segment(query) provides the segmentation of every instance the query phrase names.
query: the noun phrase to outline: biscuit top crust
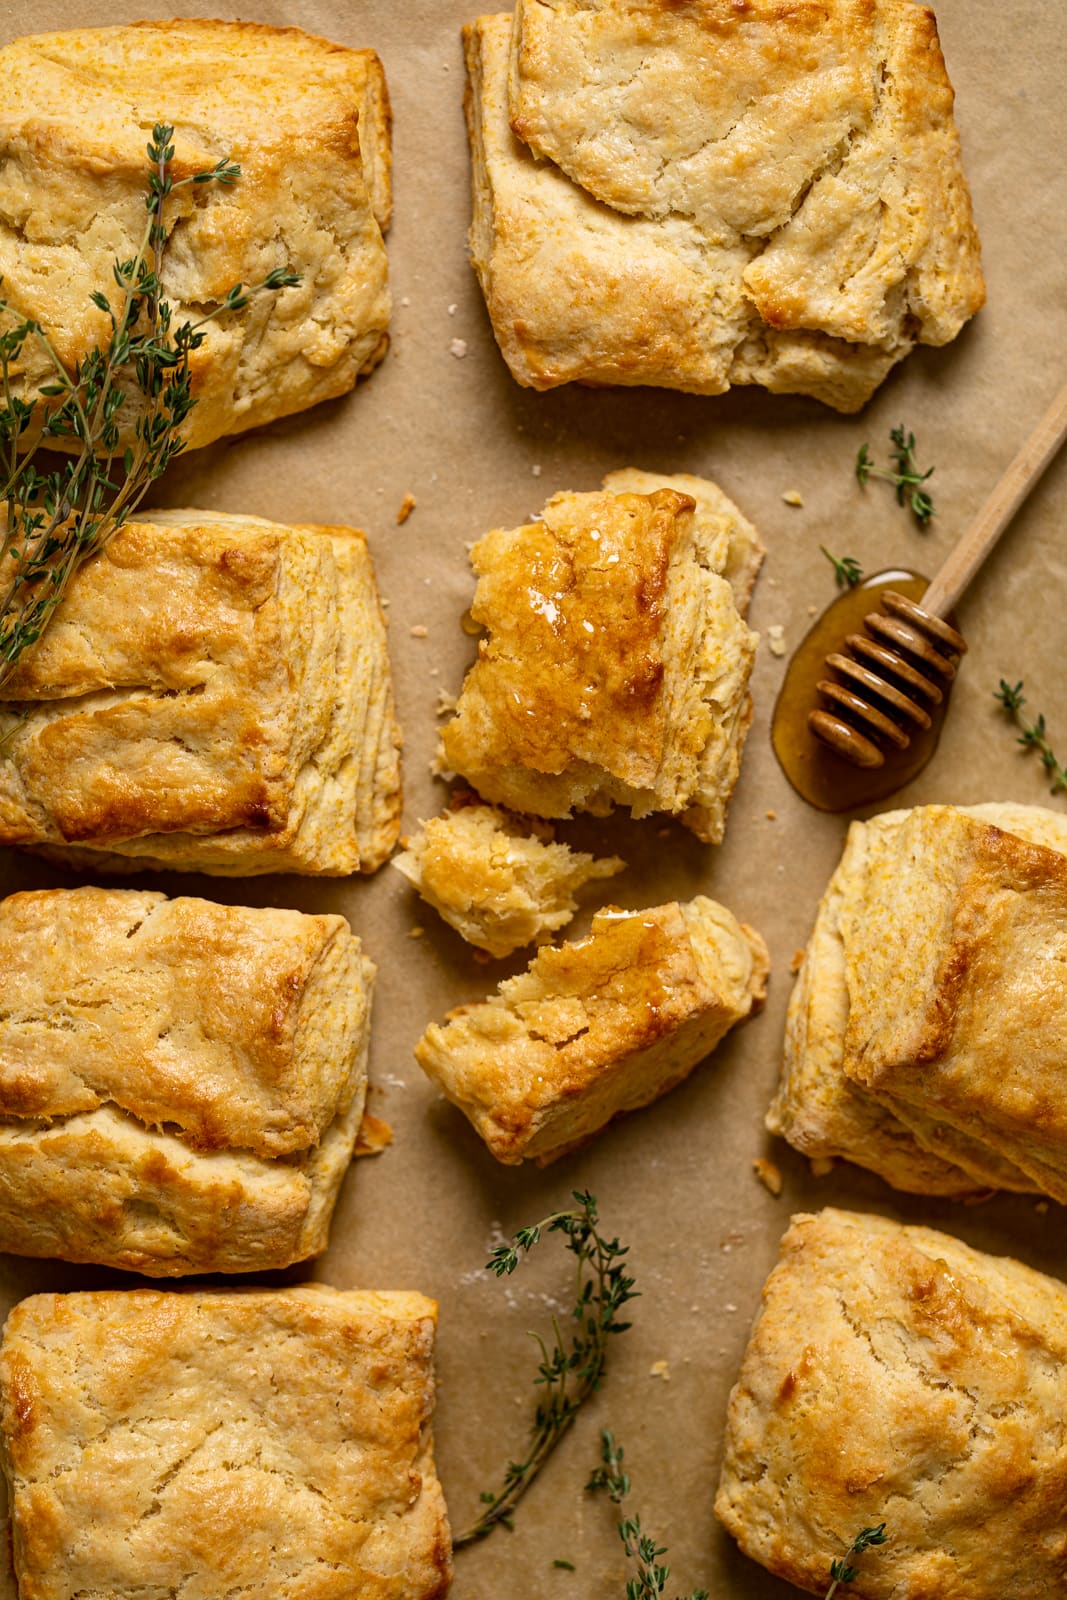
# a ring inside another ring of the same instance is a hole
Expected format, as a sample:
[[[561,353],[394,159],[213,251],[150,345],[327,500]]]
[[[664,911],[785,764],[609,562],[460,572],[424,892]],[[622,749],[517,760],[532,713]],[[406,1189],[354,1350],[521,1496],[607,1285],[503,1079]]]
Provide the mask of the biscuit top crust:
[[[219,158],[251,150],[283,153],[294,139],[305,145],[325,141],[348,158],[361,155],[356,113],[364,109],[368,125],[365,147],[389,129],[389,111],[382,84],[368,85],[368,78],[380,76],[380,64],[374,50],[354,50],[295,28],[276,28],[265,24],[188,18],[25,36],[0,49],[0,63],[8,86],[0,116],[0,132],[34,150],[44,164],[75,163],[99,177],[145,173],[147,132],[155,120],[175,125],[173,172],[176,179],[213,166]],[[376,177],[375,207],[381,227],[387,226],[390,200],[387,157]]]
[[[73,843],[182,831],[200,834],[244,827],[265,832],[285,826],[298,772],[326,737],[333,709],[320,691],[336,652],[337,617],[316,617],[306,598],[324,583],[332,558],[330,540],[364,538],[352,529],[281,526],[252,517],[220,517],[189,510],[126,525],[99,556],[79,569],[41,644],[25,655],[5,689],[7,711],[31,713],[24,724],[14,723],[6,756],[0,753],[0,834],[13,843],[24,837],[58,837]]]
[[[390,305],[382,230],[390,215],[389,100],[381,65],[373,51],[354,51],[299,31],[255,24],[180,20],[18,38],[0,51],[0,72],[9,89],[0,108],[0,273],[11,304],[40,323],[68,369],[111,336],[108,314],[90,301],[94,293],[114,294],[113,264],[134,257],[144,236],[148,137],[155,122],[174,126],[171,176],[176,183],[231,159],[242,167],[236,183],[185,184],[167,198],[162,286],[176,325],[213,314],[188,365],[195,406],[180,431],[190,449],[344,393],[385,354]],[[224,298],[235,283],[254,285],[281,268],[299,273],[300,283],[255,296],[242,310],[225,310]],[[26,396],[54,377],[46,354],[29,340],[17,379]],[[141,396],[132,392],[120,415],[121,443],[131,442]]]
[[[480,577],[471,611],[473,619],[490,630],[464,686],[460,715],[443,730],[444,757],[458,771],[468,771],[490,745],[499,766],[520,765],[541,773],[559,774],[578,761],[601,767],[636,788],[653,786],[663,762],[667,731],[662,710],[668,576],[672,555],[689,530],[695,501],[670,489],[649,494],[559,493],[545,505],[542,521],[516,529],[492,531],[472,548],[471,561]]]
[[[1057,1198],[1067,1201],[1067,1102],[1063,1064],[1067,1056],[1067,856],[950,807],[928,806],[907,813],[884,850],[869,853],[862,900],[842,919],[850,1007],[844,1042],[845,1071],[879,1096],[912,1104],[978,1138],[1019,1166]]]
[[[510,91],[513,130],[538,156],[547,157],[595,197],[621,211],[652,216],[691,215],[719,242],[769,233],[787,222],[813,172],[825,165],[872,112],[876,91],[868,60],[874,44],[875,0],[707,0],[684,4],[647,0],[518,0]]]
[[[932,1229],[902,1226],[879,1217],[830,1210],[794,1217],[771,1276],[729,1406],[726,1457],[715,1511],[748,1554],[800,1588],[824,1595],[830,1560],[842,1556],[860,1528],[888,1521],[891,1545],[865,1559],[854,1593],[868,1600],[1044,1600],[1064,1593],[1067,1580],[1067,1450],[1062,1423],[1067,1400],[1067,1288],[1013,1260],[987,1255]]]
[[[732,276],[722,252],[743,251],[738,287],[768,329],[816,331],[853,344],[905,349],[916,340],[936,345],[950,341],[985,300],[979,250],[953,116],[953,98],[931,9],[906,0],[517,0],[508,92],[513,130],[538,157],[547,158],[591,196],[621,213],[691,222],[714,260]]]
[[[373,973],[342,916],[311,916],[289,909],[233,907],[151,891],[84,888],[17,893],[0,902],[0,971],[4,972],[3,1015],[0,1019],[0,1118],[67,1118],[111,1103],[147,1126],[167,1127],[200,1149],[246,1148],[270,1158],[316,1144],[347,1097],[351,1048]],[[304,1038],[313,1037],[320,1047],[308,1049]]]
[[[21,1595],[37,1600],[103,1599],[180,1591],[192,1600],[216,1600],[227,1591],[258,1600],[344,1600],[358,1594],[389,1600],[432,1600],[448,1590],[448,1527],[430,1452],[435,1303],[416,1293],[348,1292],[309,1286],[275,1291],[170,1293],[144,1290],[35,1296],[16,1305],[6,1325],[0,1361],[4,1445],[13,1488],[15,1551]]]

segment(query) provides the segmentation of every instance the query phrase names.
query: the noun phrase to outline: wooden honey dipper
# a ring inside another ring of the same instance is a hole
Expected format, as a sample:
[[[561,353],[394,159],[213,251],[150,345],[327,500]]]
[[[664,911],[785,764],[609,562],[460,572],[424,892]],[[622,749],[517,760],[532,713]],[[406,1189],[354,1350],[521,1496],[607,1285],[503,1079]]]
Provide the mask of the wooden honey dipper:
[[[889,589],[882,596],[883,611],[869,613],[862,622],[867,634],[848,634],[841,651],[828,654],[825,663],[842,681],[822,679],[815,686],[829,708],[811,711],[807,724],[816,737],[847,761],[861,768],[878,768],[885,762],[884,745],[906,750],[915,731],[931,727],[930,708],[940,704],[967,647],[963,637],[943,618],[951,611],[1067,436],[1067,388],[1065,384],[995,487],[972,526],[952,550],[923,595],[922,606]]]

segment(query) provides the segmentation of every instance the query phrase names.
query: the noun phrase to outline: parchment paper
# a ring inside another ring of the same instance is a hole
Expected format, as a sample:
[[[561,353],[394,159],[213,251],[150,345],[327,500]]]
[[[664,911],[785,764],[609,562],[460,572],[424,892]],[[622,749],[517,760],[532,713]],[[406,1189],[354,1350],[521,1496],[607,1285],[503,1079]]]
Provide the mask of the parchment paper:
[[[848,1164],[817,1182],[800,1156],[764,1136],[761,1120],[776,1079],[791,957],[808,935],[817,899],[838,856],[848,819],[813,813],[788,789],[768,745],[768,721],[785,663],[766,648],[767,626],[781,624],[790,650],[835,590],[820,542],[873,570],[898,563],[930,571],[965,526],[1062,379],[1067,332],[1064,53],[1067,15],[1061,0],[942,0],[937,9],[984,251],[990,304],[952,347],[912,354],[859,418],[841,418],[815,402],[741,390],[712,400],[650,390],[537,394],[516,387],[497,352],[466,253],[469,198],[459,27],[475,10],[463,0],[258,0],[255,19],[299,26],[382,53],[395,108],[396,220],[388,240],[396,307],[390,357],[350,398],[176,462],[158,501],[367,528],[391,620],[391,649],[405,743],[406,827],[442,808],[447,791],[429,777],[438,689],[455,690],[474,647],[459,625],[472,591],[464,546],[492,526],[525,520],[557,488],[593,489],[604,472],[627,463],[714,477],[759,526],[770,550],[751,613],[764,638],[754,678],[755,717],[723,847],[703,847],[676,824],[578,821],[559,835],[632,863],[604,895],[632,908],[707,891],[764,932],[775,964],[767,1007],[667,1098],[612,1127],[583,1152],[541,1172],[499,1167],[457,1112],[436,1097],[411,1056],[424,1025],[524,963],[481,964],[388,867],[368,882],[151,876],[167,892],[345,913],[379,965],[370,1107],[395,1127],[395,1146],[350,1171],[324,1258],[274,1280],[420,1289],[440,1299],[438,1455],[453,1522],[460,1529],[526,1436],[535,1348],[525,1333],[570,1304],[569,1257],[549,1242],[506,1284],[482,1271],[491,1242],[562,1204],[574,1186],[595,1191],[607,1227],[628,1242],[641,1296],[601,1394],[586,1410],[508,1531],[457,1557],[456,1600],[622,1600],[626,1567],[610,1505],[583,1493],[604,1424],[623,1442],[643,1525],[668,1547],[673,1590],[705,1585],[716,1600],[766,1600],[796,1593],[741,1557],[712,1519],[725,1407],[765,1276],[791,1212],[833,1204],[928,1223],[1067,1279],[1064,1211],[1005,1196],[978,1207],[904,1196]],[[1053,806],[1036,760],[1022,755],[991,695],[1000,677],[1025,678],[1032,709],[1044,708],[1061,753],[1067,748],[1067,696],[1062,694],[1067,578],[1061,521],[1067,460],[1047,475],[960,609],[970,649],[938,758],[896,803],[1006,799]],[[880,458],[898,421],[915,430],[939,514],[924,536],[883,484],[860,490],[851,467],[865,439]],[[0,6],[1,36],[170,15],[156,0],[23,0]],[[139,1284],[134,1276],[0,1256],[0,1312],[35,1290]],[[75,880],[10,852],[0,857],[0,892]],[[786,1190],[776,1200],[752,1177],[752,1158],[766,1152],[781,1166]],[[403,528],[394,515],[409,490],[419,503]],[[215,4],[187,14],[237,15]]]

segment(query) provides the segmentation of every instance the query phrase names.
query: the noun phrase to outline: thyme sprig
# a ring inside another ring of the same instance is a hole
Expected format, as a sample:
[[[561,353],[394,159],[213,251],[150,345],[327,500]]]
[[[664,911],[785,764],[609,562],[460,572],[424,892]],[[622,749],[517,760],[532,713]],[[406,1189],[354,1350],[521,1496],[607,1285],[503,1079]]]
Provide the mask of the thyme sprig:
[[[510,1527],[515,1509],[578,1414],[583,1403],[599,1388],[605,1374],[610,1339],[631,1327],[629,1322],[619,1321],[619,1311],[638,1294],[623,1262],[629,1248],[601,1234],[596,1198],[588,1192],[574,1191],[575,1208],[554,1213],[533,1226],[518,1230],[512,1244],[495,1247],[486,1268],[499,1277],[510,1275],[545,1233],[559,1232],[565,1236],[567,1250],[576,1258],[576,1300],[566,1332],[554,1317],[551,1349],[539,1334],[533,1334],[542,1355],[533,1384],[541,1390],[524,1457],[507,1464],[501,1488],[482,1493],[483,1510],[475,1522],[453,1542],[456,1549],[485,1538],[499,1523]]]
[[[832,1600],[840,1586],[854,1581],[860,1574],[858,1567],[851,1565],[852,1560],[863,1554],[869,1547],[885,1545],[888,1537],[885,1532],[886,1524],[883,1522],[875,1527],[865,1528],[858,1534],[846,1552],[844,1557],[831,1563],[831,1583],[824,1600]]]
[[[930,493],[921,487],[934,473],[933,466],[920,474],[915,459],[916,440],[913,432],[906,432],[901,424],[890,431],[890,440],[894,447],[889,454],[896,470],[887,470],[876,467],[870,457],[866,443],[861,446],[857,455],[855,470],[860,483],[865,486],[871,476],[884,479],[895,486],[898,504],[909,507],[921,526],[925,528],[936,514]]]
[[[1051,780],[1050,793],[1067,791],[1067,767],[1059,762],[1048,740],[1044,714],[1039,714],[1035,722],[1030,723],[1021,713],[1026,700],[1022,693],[1025,681],[1021,680],[1013,686],[1001,678],[999,688],[993,696],[1014,719],[1022,734],[1016,742],[1026,749],[1036,751],[1047,774]]]
[[[105,345],[94,347],[68,370],[41,325],[0,297],[0,320],[7,324],[0,337],[0,498],[6,503],[6,524],[0,537],[0,687],[10,677],[21,654],[40,639],[81,563],[104,548],[185,444],[179,430],[196,403],[191,387],[189,359],[205,340],[204,326],[224,313],[242,310],[254,295],[300,283],[298,274],[277,268],[255,285],[234,284],[213,311],[176,325],[161,284],[167,237],[164,207],[173,192],[187,185],[234,184],[241,166],[225,157],[212,168],[177,180],[172,176],[173,127],[157,123],[148,144],[147,221],[137,253],[112,265],[116,289],[93,291],[90,301],[107,317],[110,329]],[[43,357],[49,377],[31,398],[16,392],[17,377],[27,346]],[[35,452],[55,441],[69,453],[58,468],[41,470]]]
[[[639,1516],[624,1517],[619,1522],[619,1533],[628,1557],[636,1564],[636,1576],[627,1580],[626,1600],[660,1600],[665,1595],[670,1568],[659,1561],[668,1551],[642,1530]],[[631,1480],[622,1465],[624,1452],[608,1429],[601,1430],[601,1464],[593,1473],[586,1487],[592,1491],[605,1490],[615,1505],[620,1506],[631,1491]],[[701,1589],[692,1592],[685,1600],[709,1600],[708,1591]]]
[[[836,558],[825,546],[820,546],[820,550],[832,565],[834,569],[835,577],[838,586],[851,588],[858,584],[863,578],[863,572],[860,563],[854,558],[850,557]]]

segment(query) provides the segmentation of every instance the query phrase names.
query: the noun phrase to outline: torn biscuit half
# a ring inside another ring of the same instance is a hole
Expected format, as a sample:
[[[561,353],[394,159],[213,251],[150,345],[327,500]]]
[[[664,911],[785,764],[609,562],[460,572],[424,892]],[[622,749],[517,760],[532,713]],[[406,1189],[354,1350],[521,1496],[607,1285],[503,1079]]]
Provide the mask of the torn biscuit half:
[[[425,823],[391,864],[415,887],[421,898],[469,943],[500,959],[533,942],[541,943],[571,921],[577,909],[576,894],[589,882],[612,877],[626,868],[620,857],[598,858],[555,841],[550,826],[535,818],[522,818],[499,807],[467,803]]]
[[[636,818],[660,812],[678,816],[702,841],[721,842],[752,710],[748,685],[758,639],[743,619],[763,551],[758,534],[715,486],[698,479],[628,471],[612,475],[601,492],[556,494],[537,521],[518,528],[493,530],[474,546],[470,556],[479,579],[470,615],[486,631],[450,721],[443,727],[439,766],[460,774],[488,801],[542,817],[565,817],[578,810],[605,816],[615,805],[628,806]]]
[[[0,1456],[8,1483],[14,1565],[20,1600],[119,1600],[181,1593],[185,1600],[218,1600],[225,1594],[293,1600],[443,1600],[451,1578],[450,1534],[442,1490],[435,1471],[432,1432],[436,1303],[414,1292],[341,1291],[318,1285],[234,1292],[137,1290],[39,1294],[17,1304],[7,1319],[0,1351]]]
[[[384,73],[374,51],[349,49],[295,28],[187,18],[19,37],[0,50],[0,71],[8,88],[0,114],[0,268],[7,302],[38,322],[68,370],[111,337],[109,316],[90,296],[115,297],[114,264],[134,259],[143,247],[149,167],[145,143],[155,123],[173,126],[172,189],[161,213],[168,235],[161,266],[162,293],[171,308],[171,327],[201,322],[202,344],[189,355],[194,408],[180,432],[190,448],[269,422],[348,391],[386,354],[390,308],[384,232],[391,212],[390,108]],[[31,339],[23,347],[18,383],[26,397],[55,376],[44,348]],[[253,295],[242,309],[225,308],[231,287],[258,285],[277,270],[299,274],[299,284]],[[230,183],[188,181],[222,162],[238,163],[241,173]],[[117,419],[130,445],[138,416],[129,400]]]
[[[513,1165],[530,1158],[544,1166],[585,1142],[619,1114],[647,1105],[683,1080],[731,1029],[763,1001],[769,964],[763,939],[716,902],[699,896],[686,904],[674,902],[641,911],[601,910],[595,914],[588,937],[540,950],[525,973],[507,980],[485,1002],[457,1008],[442,1025],[431,1025],[415,1048],[419,1064],[445,1095],[464,1112],[497,1160]]]
[[[996,803],[970,807],[926,806],[852,823],[841,861],[824,896],[789,1004],[782,1079],[766,1124],[812,1158],[843,1156],[879,1173],[898,1189],[959,1196],[991,1188],[1044,1193],[1067,1203],[1067,1098],[1062,1065],[1067,1053],[1067,818],[1042,808]]]
[[[334,1205],[353,1151],[367,1092],[366,1066],[375,970],[344,918],[285,909],[227,906],[153,891],[87,888],[19,893],[0,902],[0,969],[4,974],[0,1030],[0,1240],[9,1252],[119,1267],[153,1276],[279,1269],[325,1250]]]
[[[235,877],[283,871],[338,876],[375,870],[389,856],[400,830],[399,746],[384,623],[365,535],[347,527],[284,526],[261,518],[179,509],[129,524],[76,573],[44,637],[21,658],[0,703],[0,844],[43,848],[51,857],[93,870],[186,869]]]
[[[1067,1287],[1009,1258],[987,1255],[943,1233],[871,1216],[830,1210],[794,1217],[770,1277],[730,1401],[716,1515],[747,1555],[780,1578],[818,1596],[826,1594],[832,1561],[857,1567],[851,1591],[867,1600],[1051,1600],[1064,1592],[1067,1507],[1063,1492],[1067,1461],[1062,1421],[1067,1402]],[[858,1532],[884,1525],[888,1542],[846,1562]]]

